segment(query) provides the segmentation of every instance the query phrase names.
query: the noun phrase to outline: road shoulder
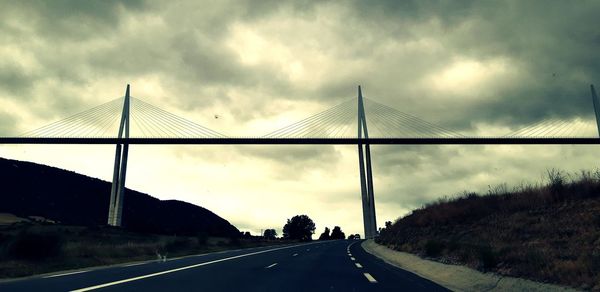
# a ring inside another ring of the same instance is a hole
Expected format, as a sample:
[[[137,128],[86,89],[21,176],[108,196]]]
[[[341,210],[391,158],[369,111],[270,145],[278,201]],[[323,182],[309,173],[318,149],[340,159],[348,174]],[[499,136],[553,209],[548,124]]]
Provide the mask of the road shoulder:
[[[432,281],[448,289],[455,291],[545,291],[578,291],[573,289],[560,286],[536,282],[524,279],[509,277],[505,277],[489,273],[484,273],[462,266],[445,264],[429,260],[426,260],[412,254],[403,252],[399,252],[378,244],[371,240],[366,240],[361,245],[365,251],[381,259],[390,264]]]

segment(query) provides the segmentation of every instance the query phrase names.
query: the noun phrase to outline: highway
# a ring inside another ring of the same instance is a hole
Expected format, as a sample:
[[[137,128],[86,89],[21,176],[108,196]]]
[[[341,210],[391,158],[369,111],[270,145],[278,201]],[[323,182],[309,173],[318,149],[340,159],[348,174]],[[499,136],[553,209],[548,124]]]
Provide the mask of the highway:
[[[335,241],[315,242],[292,245],[237,250],[199,255],[164,261],[128,264],[66,273],[57,273],[0,282],[0,291],[283,291],[287,292],[296,291],[446,291],[446,289],[432,282],[390,265],[364,251],[358,240],[339,240]]]

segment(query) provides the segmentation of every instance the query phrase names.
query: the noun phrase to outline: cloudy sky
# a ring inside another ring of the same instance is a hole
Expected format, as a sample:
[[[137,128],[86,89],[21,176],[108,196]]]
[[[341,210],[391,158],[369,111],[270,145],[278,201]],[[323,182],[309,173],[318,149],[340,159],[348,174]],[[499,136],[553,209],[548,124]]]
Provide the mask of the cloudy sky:
[[[362,84],[366,97],[461,133],[472,135],[502,135],[548,118],[591,121],[593,112],[588,85],[600,82],[598,1],[226,1],[56,1],[0,1],[0,136],[14,136],[122,96],[126,84],[131,83],[133,96],[217,131],[236,136],[260,136],[356,96],[356,85]],[[316,221],[318,233],[326,226],[340,225],[346,233],[363,233],[356,146],[131,146],[127,186],[163,199],[178,199],[205,206],[242,229],[256,233],[265,228],[281,228],[287,218],[297,214],[307,214]],[[441,196],[468,190],[485,192],[490,185],[540,181],[544,170],[555,167],[571,171],[595,168],[600,161],[600,148],[581,146],[376,146],[372,148],[377,216],[380,225]],[[114,146],[1,146],[1,157],[37,162],[68,169],[107,180],[111,178]]]

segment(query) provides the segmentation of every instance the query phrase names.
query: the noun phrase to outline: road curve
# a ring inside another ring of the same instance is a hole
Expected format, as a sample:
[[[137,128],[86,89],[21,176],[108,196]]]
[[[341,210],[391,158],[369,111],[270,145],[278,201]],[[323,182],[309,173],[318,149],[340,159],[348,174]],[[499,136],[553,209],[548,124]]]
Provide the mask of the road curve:
[[[446,291],[443,287],[410,273],[387,264],[363,250],[359,241],[336,240],[338,241],[315,242],[293,245],[256,248],[213,253],[168,260],[164,262],[151,262],[139,264],[126,264],[104,268],[66,273],[58,273],[11,281],[0,282],[0,291],[201,291],[381,291]]]

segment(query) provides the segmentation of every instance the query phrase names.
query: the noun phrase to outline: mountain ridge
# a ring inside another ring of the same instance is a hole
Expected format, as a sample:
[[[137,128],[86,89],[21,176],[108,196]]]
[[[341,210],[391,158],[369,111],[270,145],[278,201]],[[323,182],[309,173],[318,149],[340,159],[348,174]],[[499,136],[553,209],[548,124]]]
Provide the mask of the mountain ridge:
[[[35,216],[41,216],[65,224],[72,225],[91,226],[106,225],[110,195],[111,183],[72,171],[35,163],[9,159],[0,158],[0,178],[4,186],[0,192],[0,212],[12,213],[20,217]],[[176,200],[160,200],[147,194],[127,188],[123,208],[123,228],[134,231],[168,234],[203,234],[215,236],[239,237],[239,230],[234,226],[208,209],[187,202]]]

